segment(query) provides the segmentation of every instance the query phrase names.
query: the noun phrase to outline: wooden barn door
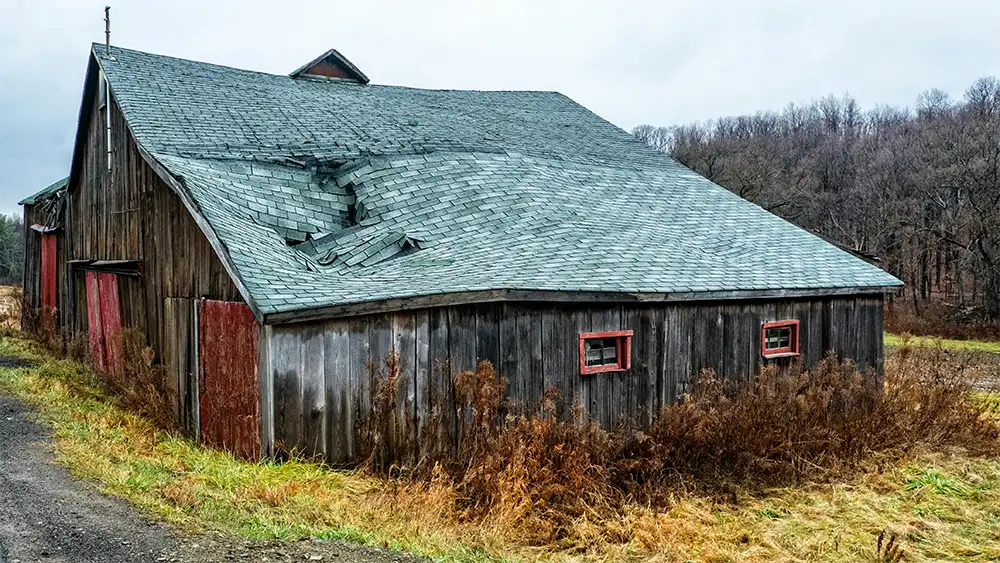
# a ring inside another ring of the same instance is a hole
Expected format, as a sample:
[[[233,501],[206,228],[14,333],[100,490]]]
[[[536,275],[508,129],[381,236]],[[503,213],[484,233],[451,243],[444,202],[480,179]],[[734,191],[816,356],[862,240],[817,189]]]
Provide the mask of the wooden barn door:
[[[41,238],[41,281],[40,294],[42,321],[42,327],[47,331],[51,332],[56,328],[57,289],[58,272],[57,251],[57,239],[54,233],[42,233]]]
[[[255,459],[260,455],[260,424],[257,345],[258,333],[257,323],[250,308],[242,303],[202,300],[199,305],[198,316],[199,411],[201,436],[204,443],[230,451],[241,457]]]
[[[121,311],[118,287],[118,280],[115,274],[87,271],[86,276],[86,284],[89,348],[92,362],[98,370],[105,373],[120,374],[123,368]]]
[[[198,420],[198,383],[195,355],[196,348],[195,309],[201,300],[190,298],[166,298],[164,302],[164,319],[163,360],[166,370],[166,388],[173,401],[175,419],[189,436],[196,438],[200,430]]]

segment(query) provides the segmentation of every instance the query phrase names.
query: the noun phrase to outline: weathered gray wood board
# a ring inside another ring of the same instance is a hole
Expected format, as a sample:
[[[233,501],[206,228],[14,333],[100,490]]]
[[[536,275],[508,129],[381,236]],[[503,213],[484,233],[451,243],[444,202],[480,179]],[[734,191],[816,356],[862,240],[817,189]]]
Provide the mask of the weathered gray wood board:
[[[413,443],[437,408],[451,438],[458,435],[452,376],[459,371],[474,369],[479,361],[489,360],[508,381],[507,390],[515,413],[535,410],[546,387],[558,387],[564,402],[559,415],[565,417],[575,401],[606,428],[630,421],[647,424],[659,409],[691,389],[692,380],[702,368],[711,368],[730,380],[746,380],[766,363],[761,356],[761,323],[794,318],[800,321],[800,351],[804,361],[813,366],[828,350],[856,361],[861,368],[882,366],[882,299],[880,295],[790,300],[697,303],[599,304],[563,304],[513,303],[453,306],[271,327],[269,372],[274,384],[265,400],[273,410],[274,437],[285,447],[323,456],[334,462],[348,461],[357,451],[358,431],[372,407],[373,382],[367,366],[373,361],[384,371],[385,358],[394,350],[399,354],[401,376],[396,401],[400,435],[390,437],[397,444]],[[579,334],[583,331],[633,330],[630,371],[579,375]],[[793,359],[765,360],[787,366]]]
[[[164,304],[164,329],[174,337],[167,339],[162,355],[166,374],[165,387],[173,398],[175,420],[180,421],[185,431],[190,435],[196,435],[198,426],[196,413],[198,409],[197,400],[197,390],[198,380],[194,354],[195,350],[194,309],[196,300],[187,298],[167,298]]]

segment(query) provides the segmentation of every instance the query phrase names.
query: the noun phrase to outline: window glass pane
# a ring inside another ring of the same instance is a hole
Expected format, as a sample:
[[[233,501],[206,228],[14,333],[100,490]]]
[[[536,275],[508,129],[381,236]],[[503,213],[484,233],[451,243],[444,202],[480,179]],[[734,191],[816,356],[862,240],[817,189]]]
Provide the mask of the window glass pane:
[[[585,365],[590,366],[617,365],[618,361],[618,338],[585,339]]]
[[[588,366],[593,365],[601,365],[601,356],[600,349],[593,349],[587,351],[586,358],[586,363]]]
[[[765,350],[784,348],[790,348],[791,344],[791,327],[779,327],[777,328],[768,328],[765,332]]]
[[[603,345],[603,354],[604,364],[617,364],[617,340],[613,338],[610,339],[605,339]]]

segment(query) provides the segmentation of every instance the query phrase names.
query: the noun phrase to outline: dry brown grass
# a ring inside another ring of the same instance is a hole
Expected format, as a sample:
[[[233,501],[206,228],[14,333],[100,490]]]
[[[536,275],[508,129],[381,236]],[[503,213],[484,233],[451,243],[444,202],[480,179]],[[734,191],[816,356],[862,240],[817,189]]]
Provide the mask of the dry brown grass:
[[[0,332],[10,336],[20,330],[21,324],[21,312],[23,299],[21,288],[17,286],[8,286],[0,285]]]

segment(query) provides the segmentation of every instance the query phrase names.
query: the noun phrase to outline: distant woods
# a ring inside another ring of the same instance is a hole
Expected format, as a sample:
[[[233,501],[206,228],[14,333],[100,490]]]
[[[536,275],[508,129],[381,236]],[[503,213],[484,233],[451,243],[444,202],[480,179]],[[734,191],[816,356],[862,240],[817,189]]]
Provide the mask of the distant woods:
[[[24,252],[24,236],[23,221],[19,215],[6,215],[0,214],[0,285],[21,285],[22,279]]]
[[[907,283],[903,296],[919,313],[932,303],[947,302],[954,312],[994,320],[1000,319],[1000,80],[989,76],[973,83],[959,101],[936,89],[920,94],[913,108],[880,106],[864,111],[852,97],[827,97],[807,105],[790,105],[780,112],[765,112],[673,127],[638,126],[632,131],[636,136],[722,186],[804,228],[833,239],[854,250],[879,257],[884,268]]]

